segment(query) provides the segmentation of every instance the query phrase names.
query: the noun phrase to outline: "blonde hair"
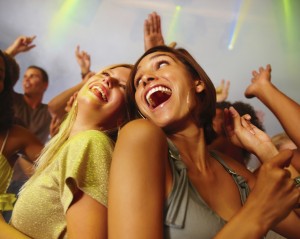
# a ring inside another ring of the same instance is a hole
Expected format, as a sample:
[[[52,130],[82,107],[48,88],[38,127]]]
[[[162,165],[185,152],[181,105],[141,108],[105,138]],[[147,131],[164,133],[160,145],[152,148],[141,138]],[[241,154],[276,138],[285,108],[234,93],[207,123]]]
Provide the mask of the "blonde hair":
[[[78,109],[77,100],[75,100],[73,105],[72,105],[71,109],[64,120],[60,126],[57,134],[51,138],[51,139],[45,146],[41,152],[40,155],[36,161],[35,166],[35,173],[31,177],[24,185],[22,189],[28,185],[36,179],[55,159],[55,155],[59,150],[64,143],[68,140],[76,118]],[[122,67],[132,69],[133,66],[129,64],[115,64],[104,68],[101,72],[111,69]],[[101,131],[111,137],[110,135],[115,129]]]
[[[290,142],[294,144],[294,143],[285,132],[283,132],[278,134],[277,134],[272,137],[271,139],[273,143],[276,147],[277,149],[281,149],[281,147],[288,143],[290,143]]]

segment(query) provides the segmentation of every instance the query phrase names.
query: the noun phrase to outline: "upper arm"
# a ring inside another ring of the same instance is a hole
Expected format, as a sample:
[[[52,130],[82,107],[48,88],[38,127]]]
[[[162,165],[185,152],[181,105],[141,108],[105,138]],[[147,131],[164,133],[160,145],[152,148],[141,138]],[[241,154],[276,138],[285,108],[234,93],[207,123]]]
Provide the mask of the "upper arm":
[[[75,195],[73,201],[71,205],[68,209],[66,213],[67,226],[67,230],[68,238],[72,239],[77,238],[92,238],[107,239],[107,208],[103,205],[88,195],[82,192],[83,191],[78,191]]]
[[[146,120],[137,120],[129,123],[121,130],[114,150],[109,183],[108,220],[109,232],[110,238],[162,238],[163,234],[163,210],[165,191],[165,164],[164,162],[167,158],[167,145],[166,138],[161,129],[153,125]]]

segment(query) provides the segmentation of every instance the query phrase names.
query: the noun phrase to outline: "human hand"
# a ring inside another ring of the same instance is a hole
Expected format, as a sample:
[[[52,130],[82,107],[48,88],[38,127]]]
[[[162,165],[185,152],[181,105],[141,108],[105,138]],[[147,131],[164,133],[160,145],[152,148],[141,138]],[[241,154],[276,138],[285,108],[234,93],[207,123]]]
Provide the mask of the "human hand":
[[[250,122],[251,116],[247,114],[241,117],[237,111],[232,107],[228,109],[224,109],[224,124],[227,136],[228,136],[232,143],[239,147],[245,148],[248,151],[256,155],[260,160],[264,162],[273,156],[277,154],[277,150],[270,138],[266,133],[258,128]]]
[[[246,202],[245,207],[248,207],[251,215],[248,215],[250,220],[254,218],[261,221],[262,225],[270,228],[286,217],[298,204],[300,197],[300,192],[299,188],[296,188],[294,181],[290,176],[290,172],[286,169],[290,164],[293,153],[290,149],[282,151],[266,163],[262,164],[259,171],[255,185]]]
[[[161,20],[159,15],[155,12],[152,13],[148,15],[148,17],[149,18],[144,21],[144,43],[145,51],[146,51],[151,48],[157,46],[164,45],[164,41],[161,29]]]
[[[51,138],[57,134],[58,133],[61,122],[61,121],[57,116],[53,116],[51,120],[49,129]]]
[[[256,97],[259,93],[260,91],[264,90],[265,86],[271,84],[271,65],[269,64],[265,67],[267,68],[260,67],[258,71],[253,71],[252,74],[251,84],[247,87],[245,93],[244,93],[247,98],[249,98]]]
[[[90,56],[86,51],[80,51],[80,47],[79,45],[76,47],[75,54],[77,62],[80,67],[81,71],[81,73],[83,76],[90,72],[91,61]]]
[[[216,88],[216,98],[217,96],[216,101],[218,102],[222,102],[226,100],[228,96],[229,92],[230,82],[228,79],[225,84],[225,80],[223,80],[225,79],[221,80],[221,85],[217,87]]]
[[[70,98],[67,102],[65,109],[66,112],[69,112],[71,109],[75,100],[77,97],[78,92],[75,92]]]
[[[30,36],[32,37],[26,36],[20,36],[4,51],[8,54],[13,57],[14,57],[21,52],[26,52],[30,50],[36,46],[35,44],[32,44],[36,36]]]

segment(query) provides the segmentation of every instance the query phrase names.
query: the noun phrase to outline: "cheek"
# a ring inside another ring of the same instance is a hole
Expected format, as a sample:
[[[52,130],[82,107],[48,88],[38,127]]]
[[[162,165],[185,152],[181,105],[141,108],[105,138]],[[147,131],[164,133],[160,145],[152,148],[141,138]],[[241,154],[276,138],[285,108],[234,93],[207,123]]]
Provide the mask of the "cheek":
[[[141,97],[141,92],[137,91],[135,93],[135,102],[138,108],[141,108],[142,106],[142,97],[141,99],[142,95]]]

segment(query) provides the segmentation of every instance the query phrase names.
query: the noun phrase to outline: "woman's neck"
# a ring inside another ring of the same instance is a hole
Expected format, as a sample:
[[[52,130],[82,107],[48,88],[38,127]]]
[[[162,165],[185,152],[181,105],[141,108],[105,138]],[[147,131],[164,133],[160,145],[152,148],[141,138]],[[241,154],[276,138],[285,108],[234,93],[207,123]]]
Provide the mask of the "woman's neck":
[[[207,163],[208,153],[206,145],[204,132],[203,128],[200,128],[194,125],[193,127],[189,127],[179,132],[173,134],[167,135],[170,140],[174,143],[178,150],[180,154],[182,159],[189,169],[189,165],[194,168],[195,167],[201,171],[205,170],[207,167]]]

